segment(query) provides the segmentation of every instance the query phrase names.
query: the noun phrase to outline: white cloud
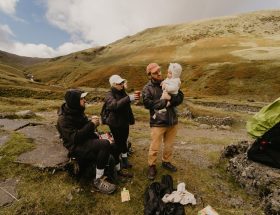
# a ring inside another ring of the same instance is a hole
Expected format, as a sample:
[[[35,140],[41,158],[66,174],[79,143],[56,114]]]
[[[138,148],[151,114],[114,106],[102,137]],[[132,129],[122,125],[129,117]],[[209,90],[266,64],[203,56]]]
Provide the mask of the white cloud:
[[[8,25],[1,25],[0,23],[0,47],[8,50],[12,45],[11,38],[10,40],[11,36],[14,36],[14,34]]]
[[[78,38],[87,41],[93,41],[98,44],[102,45],[107,44],[128,35],[144,29],[148,27],[152,27],[163,24],[178,22],[180,19],[173,15],[179,11],[180,15],[185,5],[186,0],[177,0],[175,4],[166,4],[166,0],[144,0],[140,1],[130,0],[93,0],[66,0],[62,1],[52,0],[48,0],[48,4],[47,17],[49,22],[72,35],[73,39]]]
[[[77,42],[76,43],[72,42],[68,42],[63,44],[56,48],[55,49],[44,44],[20,43],[22,42],[13,41],[12,38],[14,34],[8,25],[1,25],[0,23],[0,49],[7,52],[12,53],[23,56],[34,57],[48,58],[63,55],[93,47],[93,44],[89,43]]]
[[[0,35],[5,35],[6,37],[10,36],[14,36],[14,34],[8,25],[0,25],[0,30],[1,34]]]
[[[16,10],[16,4],[20,1],[18,0],[1,0],[0,3],[0,10],[7,14],[11,15],[15,14]]]
[[[58,53],[55,55],[64,55],[74,52],[86,49],[93,47],[93,44],[81,43],[82,42],[78,43],[66,42],[68,43],[65,43],[61,45],[56,49],[56,53]]]
[[[7,50],[6,48],[2,49],[2,50],[22,56],[36,57],[45,58],[49,58],[58,56],[65,55],[78,51],[86,49],[92,47],[92,45],[91,44],[79,43],[65,43],[56,48],[55,49],[44,44],[36,44],[26,43],[14,42]]]
[[[162,25],[187,22],[194,20],[228,15],[249,11],[268,8],[275,8],[280,6],[275,0],[266,0],[264,4],[262,0],[234,0],[213,0],[209,1],[201,0],[176,0],[172,1],[168,0],[91,0],[47,0],[47,12],[46,16],[50,23],[67,32],[72,36],[73,41],[77,39],[85,41],[93,41],[100,45],[105,45],[123,37],[129,35],[136,33],[147,28]]]

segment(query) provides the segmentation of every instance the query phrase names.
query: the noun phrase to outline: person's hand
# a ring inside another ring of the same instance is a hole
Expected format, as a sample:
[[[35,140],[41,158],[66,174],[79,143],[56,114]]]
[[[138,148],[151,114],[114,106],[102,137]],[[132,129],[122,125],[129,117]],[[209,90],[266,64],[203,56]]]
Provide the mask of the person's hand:
[[[94,115],[94,117],[93,115],[91,119],[92,123],[94,123],[96,127],[100,125],[100,118],[98,116]]]
[[[171,96],[165,91],[163,92],[161,97],[163,98],[161,99],[169,100],[167,101],[171,100]]]
[[[167,86],[167,84],[166,83],[162,83],[161,86],[163,90],[166,90]]]

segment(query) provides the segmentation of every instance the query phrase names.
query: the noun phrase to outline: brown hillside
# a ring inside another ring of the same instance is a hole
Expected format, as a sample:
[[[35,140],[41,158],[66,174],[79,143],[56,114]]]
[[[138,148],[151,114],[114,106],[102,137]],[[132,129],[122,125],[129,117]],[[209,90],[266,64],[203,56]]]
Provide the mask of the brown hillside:
[[[13,54],[2,51],[0,51],[0,64],[4,64],[9,65],[15,67],[19,67],[21,68],[26,66],[30,66],[34,64],[43,62],[44,61],[49,60],[45,58],[36,58],[20,56]]]
[[[250,13],[232,17],[225,17],[177,25],[171,25],[148,29],[132,36],[126,37],[107,46],[90,49],[64,56],[55,58],[29,67],[27,71],[35,75],[36,79],[49,84],[56,84],[66,87],[108,87],[108,77],[113,74],[119,74],[128,80],[130,89],[141,89],[147,80],[145,73],[145,66],[152,61],[157,62],[163,67],[164,76],[169,62],[178,62],[183,65],[182,88],[187,96],[200,97],[212,97],[221,96],[225,98],[242,99],[254,99],[260,101],[270,101],[280,96],[280,77],[279,72],[280,46],[280,11],[275,10]]]
[[[0,51],[0,97],[4,96],[5,97],[26,97],[43,98],[50,97],[54,98],[56,97],[60,97],[63,92],[63,89],[57,87],[51,86],[46,85],[35,81],[30,80],[32,75],[26,68],[29,66],[46,61],[49,59],[38,58],[24,57],[12,54],[6,52]]]

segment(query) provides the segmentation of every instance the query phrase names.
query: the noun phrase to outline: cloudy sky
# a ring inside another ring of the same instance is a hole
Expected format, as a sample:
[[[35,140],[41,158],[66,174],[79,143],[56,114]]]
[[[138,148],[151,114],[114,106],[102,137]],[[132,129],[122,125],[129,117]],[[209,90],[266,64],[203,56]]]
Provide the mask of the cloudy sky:
[[[24,56],[37,57],[53,57],[58,56],[100,45],[106,45],[125,36],[134,34],[147,28],[163,25],[180,23],[184,23],[196,20],[222,16],[235,15],[241,13],[259,10],[272,9],[280,9],[280,0],[0,0],[0,50]]]

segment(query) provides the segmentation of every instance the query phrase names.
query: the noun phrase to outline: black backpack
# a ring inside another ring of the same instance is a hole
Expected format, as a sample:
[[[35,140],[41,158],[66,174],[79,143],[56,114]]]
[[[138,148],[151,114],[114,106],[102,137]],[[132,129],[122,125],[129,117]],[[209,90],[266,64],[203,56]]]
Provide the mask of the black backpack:
[[[161,184],[158,182],[154,182],[148,186],[145,192],[144,197],[144,215],[162,215],[164,211],[164,204],[162,200],[161,199]]]
[[[256,162],[262,163],[269,166],[277,168],[280,168],[280,123],[278,123],[261,137],[256,140],[252,145],[248,151],[247,153],[248,157],[248,159],[252,160]]]
[[[110,112],[111,111],[106,108],[106,103],[105,101],[102,107],[100,115],[101,117],[102,124],[107,124],[107,120],[109,116]]]
[[[161,179],[161,183],[158,182],[154,182],[148,186],[144,194],[144,215],[185,215],[184,206],[178,203],[169,203],[165,204],[162,200],[162,198],[165,194],[169,193],[169,194],[174,190],[173,187],[173,180],[171,176],[169,175],[163,175]]]

